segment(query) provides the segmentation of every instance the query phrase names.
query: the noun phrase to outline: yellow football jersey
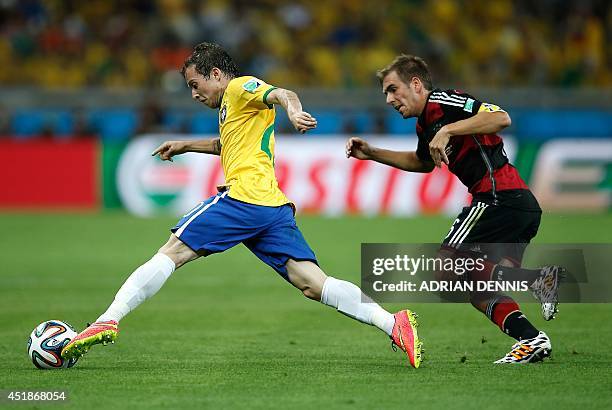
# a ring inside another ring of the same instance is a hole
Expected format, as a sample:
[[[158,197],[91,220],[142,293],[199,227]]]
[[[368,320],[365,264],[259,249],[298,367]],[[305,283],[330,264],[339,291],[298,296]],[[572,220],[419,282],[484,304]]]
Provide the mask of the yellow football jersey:
[[[226,182],[222,187],[229,187],[229,196],[240,201],[265,206],[280,206],[290,202],[279,188],[274,169],[274,132],[275,110],[272,104],[267,103],[266,98],[271,91],[276,88],[251,75],[231,79],[224,93],[219,112],[219,124],[221,147],[221,160]]]

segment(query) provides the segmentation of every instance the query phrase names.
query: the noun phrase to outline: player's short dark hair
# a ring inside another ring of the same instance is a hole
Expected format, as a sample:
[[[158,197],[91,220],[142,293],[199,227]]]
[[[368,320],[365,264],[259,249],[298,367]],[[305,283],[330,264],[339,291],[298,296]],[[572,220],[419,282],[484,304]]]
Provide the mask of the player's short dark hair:
[[[376,75],[382,85],[382,83],[384,78],[390,73],[396,71],[401,80],[407,84],[410,82],[413,77],[419,78],[427,90],[432,90],[433,86],[429,69],[425,61],[421,58],[417,56],[405,54],[401,54],[394,59],[389,65],[377,71]]]
[[[186,71],[189,66],[194,65],[197,72],[210,79],[211,70],[215,67],[222,71],[226,75],[230,78],[240,77],[240,72],[237,66],[227,52],[222,47],[217,44],[204,42],[195,46],[194,50],[190,56],[185,61],[181,70],[184,77]]]

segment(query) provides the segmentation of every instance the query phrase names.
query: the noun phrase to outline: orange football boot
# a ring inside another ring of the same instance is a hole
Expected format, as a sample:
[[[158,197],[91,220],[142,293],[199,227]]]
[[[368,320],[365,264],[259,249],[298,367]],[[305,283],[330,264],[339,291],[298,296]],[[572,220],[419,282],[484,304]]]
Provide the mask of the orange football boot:
[[[83,356],[93,345],[101,343],[105,345],[109,342],[113,344],[118,335],[118,323],[112,320],[110,321],[100,322],[96,322],[92,324],[88,324],[88,327],[73,339],[62,349],[61,356],[65,359],[69,359]]]
[[[417,328],[418,324],[416,320],[417,316],[415,313],[409,310],[403,310],[394,314],[395,322],[391,337],[392,339],[392,346],[397,346],[398,347],[407,354],[410,365],[417,369],[420,365],[422,360],[422,343],[418,337]]]

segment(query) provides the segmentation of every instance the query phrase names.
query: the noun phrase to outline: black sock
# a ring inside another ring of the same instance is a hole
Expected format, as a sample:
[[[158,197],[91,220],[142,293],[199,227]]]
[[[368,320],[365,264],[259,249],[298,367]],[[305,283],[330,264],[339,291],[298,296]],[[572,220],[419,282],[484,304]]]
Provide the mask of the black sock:
[[[504,327],[503,331],[510,336],[516,339],[516,340],[529,339],[536,337],[539,333],[539,332],[527,319],[521,311],[515,311],[508,315],[505,320],[503,325]]]
[[[496,265],[491,274],[491,280],[498,281],[527,281],[530,286],[540,275],[540,269],[529,269],[510,267]]]

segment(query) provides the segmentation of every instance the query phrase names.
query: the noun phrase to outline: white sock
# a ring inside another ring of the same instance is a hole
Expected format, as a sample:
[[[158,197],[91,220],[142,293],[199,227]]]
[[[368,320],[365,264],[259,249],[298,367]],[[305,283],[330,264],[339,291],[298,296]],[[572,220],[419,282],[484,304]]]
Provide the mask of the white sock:
[[[162,286],[175,269],[175,263],[166,255],[161,253],[157,253],[148,261],[135,270],[121,287],[117,293],[114,300],[107,310],[96,321],[105,321],[114,320],[118,322],[126,315],[147,299],[157,293]]]
[[[322,293],[321,302],[326,305],[333,307],[342,313],[352,318],[364,323],[375,326],[383,331],[390,336],[394,326],[395,320],[393,315],[385,310],[366,296],[363,295],[364,300],[368,300],[368,303],[362,303],[362,293],[359,287],[349,282],[328,277],[324,283]]]

